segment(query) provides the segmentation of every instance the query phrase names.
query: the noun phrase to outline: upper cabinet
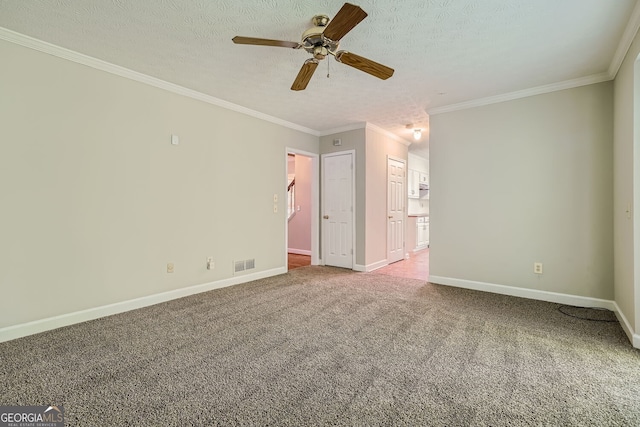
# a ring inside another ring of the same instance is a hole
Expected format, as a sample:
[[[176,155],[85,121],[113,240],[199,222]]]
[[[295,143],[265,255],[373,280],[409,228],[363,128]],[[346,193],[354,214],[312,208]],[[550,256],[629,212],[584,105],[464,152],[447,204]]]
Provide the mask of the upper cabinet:
[[[419,191],[420,181],[420,172],[416,170],[410,169],[408,171],[408,198],[414,198],[416,199],[420,197]]]
[[[429,168],[428,159],[409,153],[408,158],[408,197],[411,199],[429,199]]]
[[[420,172],[419,175],[419,185],[420,189],[428,189],[429,181],[429,175],[425,173]]]

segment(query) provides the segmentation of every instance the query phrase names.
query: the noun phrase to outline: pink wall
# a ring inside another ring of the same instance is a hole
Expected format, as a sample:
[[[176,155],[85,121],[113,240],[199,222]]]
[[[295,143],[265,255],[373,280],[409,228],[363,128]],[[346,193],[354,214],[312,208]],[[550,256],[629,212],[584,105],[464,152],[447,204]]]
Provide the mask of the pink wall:
[[[312,159],[301,155],[295,155],[295,162],[296,214],[288,223],[288,247],[290,252],[306,254],[311,255],[311,203]],[[297,210],[298,205],[301,210]]]

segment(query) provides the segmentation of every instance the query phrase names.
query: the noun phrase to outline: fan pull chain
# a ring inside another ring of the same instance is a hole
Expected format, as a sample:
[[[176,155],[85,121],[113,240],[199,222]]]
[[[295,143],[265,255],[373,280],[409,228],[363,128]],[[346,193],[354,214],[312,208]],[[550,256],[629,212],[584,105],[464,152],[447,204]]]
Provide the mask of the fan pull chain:
[[[330,62],[328,57],[327,59],[328,69],[327,74],[327,78],[330,78]]]

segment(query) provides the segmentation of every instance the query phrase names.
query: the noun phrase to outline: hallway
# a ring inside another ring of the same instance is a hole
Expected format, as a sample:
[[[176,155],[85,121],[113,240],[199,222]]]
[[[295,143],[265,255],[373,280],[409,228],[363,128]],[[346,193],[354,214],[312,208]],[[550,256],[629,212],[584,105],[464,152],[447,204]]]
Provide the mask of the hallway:
[[[371,273],[381,274],[427,281],[429,274],[429,248],[427,248],[415,253],[411,253],[409,259],[402,260],[373,271]]]
[[[381,274],[399,277],[415,279],[427,281],[429,274],[429,247],[416,253],[412,253],[409,259],[405,259],[370,272],[373,274]],[[288,268],[289,270],[308,265],[310,265],[310,256],[291,254],[288,254]]]

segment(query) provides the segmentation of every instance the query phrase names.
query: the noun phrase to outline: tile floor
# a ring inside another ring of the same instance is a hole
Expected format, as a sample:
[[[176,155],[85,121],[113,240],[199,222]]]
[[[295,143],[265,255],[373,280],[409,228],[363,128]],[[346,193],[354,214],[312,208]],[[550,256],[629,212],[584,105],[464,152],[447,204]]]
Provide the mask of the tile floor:
[[[429,248],[427,248],[415,253],[411,253],[409,259],[402,260],[379,269],[373,271],[372,273],[381,274],[427,281],[429,273]],[[310,265],[310,257],[301,255],[289,254],[288,261],[288,270],[307,265]]]
[[[416,279],[427,281],[429,274],[429,248],[427,248],[415,253],[411,253],[409,258],[389,265],[373,271],[372,273],[383,274],[400,277]]]

